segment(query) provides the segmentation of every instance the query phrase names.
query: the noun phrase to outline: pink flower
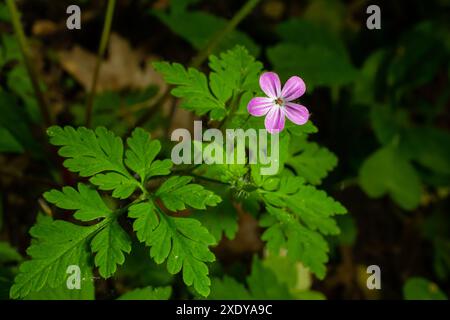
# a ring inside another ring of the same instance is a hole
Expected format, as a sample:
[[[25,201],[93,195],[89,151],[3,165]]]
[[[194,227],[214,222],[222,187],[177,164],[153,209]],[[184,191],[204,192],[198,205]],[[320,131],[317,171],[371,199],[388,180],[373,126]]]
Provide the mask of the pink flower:
[[[291,77],[285,84],[282,89],[280,80],[277,74],[273,72],[266,72],[261,75],[259,82],[261,88],[268,97],[256,97],[251,100],[247,107],[249,113],[255,117],[266,116],[265,121],[265,126],[267,131],[272,134],[277,133],[283,130],[285,125],[285,116],[291,121],[298,125],[304,125],[308,120],[310,115],[308,109],[301,105],[292,102],[300,97],[305,93],[306,89],[305,83],[300,77],[296,76]]]

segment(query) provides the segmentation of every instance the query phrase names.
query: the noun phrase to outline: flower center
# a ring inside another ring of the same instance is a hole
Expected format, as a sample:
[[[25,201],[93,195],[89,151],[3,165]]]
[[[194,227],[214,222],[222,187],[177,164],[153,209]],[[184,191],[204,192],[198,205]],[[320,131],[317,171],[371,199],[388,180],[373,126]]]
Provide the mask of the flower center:
[[[282,98],[278,98],[274,101],[275,103],[276,104],[280,106],[283,106],[284,104],[284,100]]]

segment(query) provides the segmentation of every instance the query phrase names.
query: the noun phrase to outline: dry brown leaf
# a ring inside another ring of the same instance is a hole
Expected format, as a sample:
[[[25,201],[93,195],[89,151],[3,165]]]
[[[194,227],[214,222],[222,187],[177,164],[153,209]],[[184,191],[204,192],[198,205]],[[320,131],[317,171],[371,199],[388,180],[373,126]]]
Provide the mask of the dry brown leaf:
[[[108,91],[115,91],[125,89],[143,89],[152,84],[161,87],[161,91],[164,91],[164,83],[160,75],[154,71],[149,63],[142,63],[152,60],[137,50],[133,50],[127,40],[114,33],[110,37],[108,56],[101,66],[97,87],[97,92]],[[62,68],[70,74],[83,86],[86,91],[90,90],[93,75],[96,62],[96,54],[90,52],[78,46],[76,46],[68,51],[60,51],[58,54]]]

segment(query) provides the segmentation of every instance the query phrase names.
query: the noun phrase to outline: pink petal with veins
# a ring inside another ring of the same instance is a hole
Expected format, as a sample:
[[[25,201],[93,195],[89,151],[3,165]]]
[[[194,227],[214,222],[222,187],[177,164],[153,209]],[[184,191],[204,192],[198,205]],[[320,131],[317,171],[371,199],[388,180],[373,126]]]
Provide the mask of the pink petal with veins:
[[[306,90],[306,86],[304,82],[301,78],[297,76],[293,76],[286,82],[283,88],[281,93],[281,97],[285,99],[287,101],[292,101],[299,98],[300,97],[304,94]]]
[[[301,105],[295,103],[289,102],[287,102],[285,106],[285,107],[284,111],[289,120],[298,125],[302,125],[306,123],[308,120],[310,115],[308,109],[305,107]]]
[[[269,97],[273,99],[280,97],[281,91],[281,85],[280,80],[277,74],[273,72],[266,72],[261,75],[259,80],[260,86],[264,93]]]
[[[274,106],[274,104],[273,99],[265,97],[256,97],[252,99],[251,99],[247,107],[249,113],[254,116],[263,116],[267,114],[269,112],[270,108]]]
[[[267,115],[265,119],[265,126],[267,131],[272,134],[277,133],[283,130],[285,125],[285,116],[281,108],[279,107],[274,107],[272,108],[271,108]]]

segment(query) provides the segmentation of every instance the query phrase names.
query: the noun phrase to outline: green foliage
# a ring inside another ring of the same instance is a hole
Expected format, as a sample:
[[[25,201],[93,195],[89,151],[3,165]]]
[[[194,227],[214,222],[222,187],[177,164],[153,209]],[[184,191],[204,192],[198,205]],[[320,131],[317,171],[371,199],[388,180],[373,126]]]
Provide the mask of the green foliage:
[[[301,75],[307,84],[310,91],[319,86],[328,85],[333,87],[347,84],[353,81],[357,75],[357,71],[353,66],[343,44],[334,36],[325,30],[307,21],[294,19],[284,22],[278,26],[278,33],[283,41],[276,45],[268,49],[267,53],[272,64],[284,79],[296,74]]]
[[[274,300],[293,299],[286,285],[278,281],[276,275],[262,263],[256,256],[253,260],[251,274],[246,278],[247,287],[228,276],[223,277],[223,279],[214,278],[213,280],[210,299],[217,300]]]
[[[150,255],[157,263],[161,263],[167,260],[167,268],[170,273],[175,274],[179,272],[183,268],[183,276],[184,282],[188,285],[193,285],[197,292],[204,296],[209,295],[209,289],[210,281],[208,277],[208,269],[205,262],[211,262],[215,260],[214,255],[209,251],[208,246],[215,243],[214,239],[208,231],[197,220],[188,218],[179,218],[167,216],[150,201],[144,203],[133,205],[129,210],[129,217],[136,219],[133,226],[140,241],[151,247]]]
[[[141,288],[130,291],[120,296],[117,300],[168,300],[172,293],[172,287],[159,287],[155,288],[149,287],[144,287],[146,288]]]
[[[11,288],[10,294],[12,298],[18,298],[27,296],[32,291],[38,291],[42,289],[47,285],[51,287],[61,286],[66,280],[66,268],[71,265],[86,266],[88,263],[88,243],[90,239],[102,226],[102,224],[86,227],[78,226],[64,221],[54,220],[43,216],[39,218],[38,223],[29,231],[35,240],[26,252],[32,257],[32,260],[26,261],[20,266],[20,272],[15,279],[15,283]]]
[[[200,50],[204,48],[212,38],[218,34],[228,23],[226,19],[201,11],[187,11],[185,7],[189,4],[185,1],[173,1],[171,4],[171,9],[169,13],[155,10],[151,12],[162,22],[166,25],[176,34],[191,44],[195,49]],[[241,45],[246,47],[254,55],[258,55],[259,51],[258,45],[246,34],[237,30],[234,30],[226,35],[215,52],[220,52],[232,48],[236,45]]]
[[[166,62],[157,62],[153,64],[156,70],[163,74],[165,81],[177,87],[171,91],[174,96],[182,99],[181,107],[194,112],[198,115],[203,115],[209,113],[211,120],[221,120],[230,112],[228,105],[232,99],[242,95],[247,91],[257,91],[257,75],[262,68],[262,65],[249,55],[246,49],[242,47],[236,47],[236,48],[220,55],[220,57],[210,56],[210,66],[212,71],[209,77],[209,82],[205,74],[193,68],[185,69],[182,65],[175,63],[171,64]]]
[[[216,206],[222,199],[210,191],[205,190],[203,186],[195,184],[188,184],[192,181],[191,177],[184,176],[182,177],[174,176],[165,181],[157,191],[156,196],[160,197],[166,208],[172,211],[178,211],[185,210],[187,206],[197,209],[206,209],[206,206]]]
[[[69,159],[63,163],[68,169],[85,177],[91,177],[90,182],[101,190],[112,190],[115,198],[126,199],[131,197],[136,190],[140,190],[141,196],[127,207],[114,209],[107,206],[97,190],[80,182],[77,189],[65,186],[62,191],[52,190],[44,194],[46,200],[64,210],[74,210],[74,218],[80,221],[95,221],[99,223],[88,226],[79,226],[68,222],[42,217],[30,232],[35,239],[28,252],[32,259],[23,263],[11,291],[11,297],[18,298],[46,288],[59,288],[65,280],[65,269],[70,265],[91,267],[89,256],[95,255],[94,263],[103,279],[110,277],[117,271],[117,266],[123,264],[132,247],[129,235],[121,226],[118,219],[124,213],[129,211],[129,216],[136,219],[134,226],[138,239],[151,247],[151,256],[158,264],[166,261],[169,272],[175,274],[183,270],[183,278],[186,284],[191,285],[202,295],[208,295],[210,282],[206,262],[214,262],[214,256],[207,247],[215,243],[214,239],[204,227],[197,220],[186,218],[177,218],[166,215],[152,200],[157,199],[172,211],[183,210],[188,206],[199,209],[217,205],[222,199],[199,185],[190,183],[193,178],[172,176],[153,194],[147,189],[147,180],[155,176],[162,176],[170,174],[171,160],[155,160],[161,148],[159,141],[152,140],[149,134],[140,128],[136,129],[128,140],[126,151],[121,139],[102,127],[92,130],[81,127],[76,130],[71,127],[53,127],[48,130],[51,143],[60,147],[59,154]],[[137,174],[133,177],[128,168]]]
[[[403,295],[406,300],[448,300],[447,296],[443,293],[435,283],[431,282],[426,279],[418,277],[414,277],[408,279],[403,288]]]
[[[225,235],[228,239],[233,240],[238,230],[238,219],[236,210],[233,206],[231,198],[225,198],[224,201],[215,207],[211,208],[208,212],[200,211],[195,212],[193,217],[200,221],[209,231],[215,238],[218,244]]]
[[[420,181],[414,169],[408,161],[397,151],[395,147],[389,146],[379,150],[367,159],[360,169],[359,178],[359,183],[366,193],[371,197],[378,198],[388,193],[398,205],[407,210],[415,209],[419,204],[421,192],[421,186]]]
[[[310,143],[301,139],[295,139],[291,145],[290,155],[286,162],[286,164],[290,166],[294,169],[298,176],[305,178],[307,182],[316,185],[320,184],[322,179],[328,175],[328,172],[332,170],[337,164],[337,157],[326,148],[322,147],[315,143]]]

